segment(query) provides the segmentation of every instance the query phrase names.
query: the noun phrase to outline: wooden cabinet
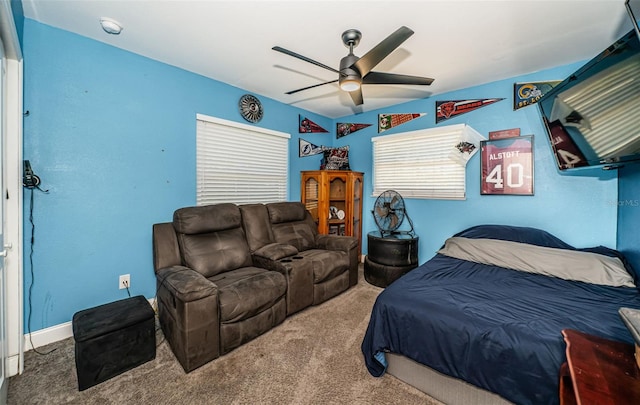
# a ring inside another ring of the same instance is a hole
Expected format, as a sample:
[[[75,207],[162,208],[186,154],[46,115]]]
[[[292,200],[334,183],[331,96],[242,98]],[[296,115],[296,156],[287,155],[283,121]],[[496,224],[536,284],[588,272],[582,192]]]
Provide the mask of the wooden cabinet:
[[[322,234],[331,234],[353,236],[358,239],[359,253],[361,249],[362,221],[362,205],[363,173],[359,172],[334,170],[320,170],[316,171],[301,171],[301,200],[313,217],[318,227],[318,232]]]

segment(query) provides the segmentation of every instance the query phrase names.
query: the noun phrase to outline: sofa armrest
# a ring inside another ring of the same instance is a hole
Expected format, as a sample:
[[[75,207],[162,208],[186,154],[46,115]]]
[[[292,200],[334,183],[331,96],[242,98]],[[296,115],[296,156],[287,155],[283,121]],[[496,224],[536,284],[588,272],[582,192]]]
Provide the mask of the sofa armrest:
[[[156,270],[157,284],[157,301],[159,321],[165,337],[169,343],[176,357],[187,373],[220,356],[220,331],[218,293],[218,287],[199,273],[194,270],[184,266],[169,266]]]
[[[253,252],[253,256],[258,256],[266,259],[273,260],[278,260],[286,257],[293,256],[298,254],[298,249],[291,245],[286,244],[274,243],[270,243]]]
[[[323,235],[319,234],[316,238],[316,248],[320,249],[349,252],[352,248],[357,248],[358,240],[354,237],[349,236],[329,235]]]
[[[194,270],[184,266],[172,266],[159,269],[156,273],[158,286],[158,289],[164,289],[181,302],[192,302],[210,296],[216,296],[218,292],[217,286],[201,274]]]
[[[343,251],[347,253],[349,258],[349,287],[356,285],[358,281],[358,275],[359,255],[358,242],[357,238],[349,236],[329,235],[322,235],[318,234],[316,238],[316,248],[321,249],[337,251]]]

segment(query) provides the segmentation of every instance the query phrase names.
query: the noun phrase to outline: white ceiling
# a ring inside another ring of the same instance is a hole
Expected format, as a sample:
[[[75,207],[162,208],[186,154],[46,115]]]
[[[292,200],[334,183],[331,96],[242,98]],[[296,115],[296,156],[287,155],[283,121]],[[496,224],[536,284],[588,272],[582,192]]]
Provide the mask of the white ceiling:
[[[144,0],[23,0],[24,15],[28,18],[112,45],[243,89],[254,94],[264,96],[332,118],[385,107],[396,104],[591,58],[632,28],[623,0],[502,0],[342,1]],[[341,58],[349,52],[340,39],[342,32],[353,27],[364,35],[354,53],[361,56],[403,24],[416,33],[373,69],[378,71],[436,78],[432,86],[363,85],[364,105],[354,106],[348,94],[339,90],[337,84],[329,84],[291,95],[284,92],[336,79],[335,73],[272,50],[273,46],[278,45],[337,69]],[[125,28],[119,36],[106,34],[99,25],[99,17],[109,17],[121,23]]]

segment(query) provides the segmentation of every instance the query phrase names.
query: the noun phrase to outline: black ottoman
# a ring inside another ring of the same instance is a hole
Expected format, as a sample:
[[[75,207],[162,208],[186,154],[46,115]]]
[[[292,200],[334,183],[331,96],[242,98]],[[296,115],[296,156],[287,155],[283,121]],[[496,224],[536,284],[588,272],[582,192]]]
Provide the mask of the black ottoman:
[[[144,296],[140,295],[77,312],[73,317],[72,324],[75,343],[75,359],[77,371],[78,387],[80,391],[84,390],[153,359],[156,355],[154,311]]]

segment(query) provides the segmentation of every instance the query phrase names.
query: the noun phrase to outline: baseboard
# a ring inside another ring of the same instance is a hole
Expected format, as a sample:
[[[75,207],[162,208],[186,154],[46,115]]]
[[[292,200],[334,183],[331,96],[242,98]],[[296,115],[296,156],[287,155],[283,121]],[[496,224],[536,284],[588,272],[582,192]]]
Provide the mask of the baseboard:
[[[24,343],[23,347],[25,352],[45,345],[69,338],[73,336],[72,321],[64,323],[30,333],[32,335],[26,334],[24,336]],[[147,299],[152,307],[155,308],[155,298]]]
[[[20,355],[16,354],[7,358],[5,363],[6,367],[6,373],[7,373],[6,377],[11,377],[19,374],[23,371],[20,367]]]
[[[31,335],[27,334],[24,335],[24,343],[23,347],[25,352],[45,345],[69,338],[73,336],[72,325],[71,321],[36,331],[31,333]]]

